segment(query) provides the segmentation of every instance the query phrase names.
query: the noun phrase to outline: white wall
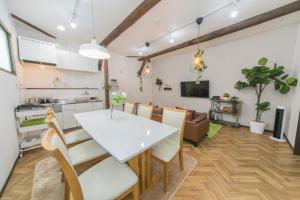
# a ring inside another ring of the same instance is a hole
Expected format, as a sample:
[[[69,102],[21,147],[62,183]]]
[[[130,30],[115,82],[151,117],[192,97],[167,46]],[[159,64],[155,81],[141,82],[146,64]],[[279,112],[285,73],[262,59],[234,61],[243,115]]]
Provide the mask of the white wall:
[[[63,70],[50,66],[46,66],[45,68],[41,68],[40,65],[32,64],[25,64],[24,62],[21,72],[22,70],[21,88],[49,88],[53,87],[53,81],[57,76],[59,79],[59,81],[55,81],[56,87],[67,88],[98,88],[94,90],[83,90],[85,89],[77,90],[69,89],[63,90],[59,89],[43,90],[37,90],[25,89],[21,92],[23,92],[23,98],[38,97],[66,98],[82,97],[84,92],[87,91],[91,94],[88,96],[99,96],[102,100],[103,96],[103,89],[102,91],[103,83],[103,72],[94,73],[77,71]]]
[[[298,82],[298,85],[296,89],[292,91],[291,95],[290,96],[290,122],[287,124],[289,125],[288,130],[287,137],[291,145],[294,147],[298,122],[299,113],[300,109],[300,82]],[[299,81],[300,79],[300,31],[300,23],[298,26],[298,31],[296,45],[294,54],[293,67],[293,75],[298,78]]]
[[[233,87],[236,81],[245,79],[241,73],[241,69],[245,67],[251,67],[255,65],[260,57],[265,56],[272,61],[275,61],[282,65],[286,66],[288,72],[291,72],[297,29],[297,25],[290,25],[276,30],[260,33],[240,39],[235,36],[240,33],[230,35],[234,40],[216,45],[216,40],[205,44],[205,58],[209,68],[204,72],[202,80],[210,80],[210,96],[217,95],[222,95],[226,92],[239,97],[242,101],[242,105],[240,121],[242,125],[249,125],[249,121],[255,118],[255,106],[256,100],[255,91],[248,89],[239,92]],[[153,62],[154,70],[152,95],[152,99],[154,103],[165,106],[178,106],[190,108],[199,111],[207,112],[210,106],[209,99],[193,98],[182,98],[180,95],[180,81],[191,81],[195,80],[195,74],[190,72],[190,66],[196,47],[188,49],[188,53],[176,53],[176,55],[169,55],[158,58]],[[283,105],[288,106],[288,96],[284,96],[276,93],[271,84],[265,91],[262,97],[262,101],[271,101],[272,105],[272,109],[264,113],[262,117],[263,121],[267,124],[267,129],[273,129],[275,109],[276,105]],[[159,92],[155,82],[155,78],[160,78],[166,83],[173,87],[173,91],[163,91]]]
[[[142,93],[139,89],[140,85],[140,81],[137,77],[137,73],[140,68],[141,64],[141,62],[137,61],[138,60],[132,58],[128,58],[124,56],[116,54],[112,54],[112,56],[108,63],[109,73],[109,78],[112,79],[118,79],[120,83],[121,90],[127,93],[127,97],[129,101],[135,102],[139,102],[148,103],[151,101],[152,81],[151,79],[144,79],[143,82],[143,91]]]
[[[0,146],[0,188],[2,188],[7,178],[18,155],[18,146],[16,128],[15,124],[14,109],[18,103],[19,98],[18,95],[17,84],[17,80],[16,76],[10,74],[2,71],[0,71],[0,89],[1,93],[0,104],[0,112],[1,110],[0,119],[0,125],[1,129],[0,134],[1,141]],[[0,20],[8,29],[11,33],[13,38],[14,48],[16,50],[16,40],[14,28],[11,24],[8,11],[4,0],[0,0]],[[17,56],[16,51],[15,50],[15,57]]]

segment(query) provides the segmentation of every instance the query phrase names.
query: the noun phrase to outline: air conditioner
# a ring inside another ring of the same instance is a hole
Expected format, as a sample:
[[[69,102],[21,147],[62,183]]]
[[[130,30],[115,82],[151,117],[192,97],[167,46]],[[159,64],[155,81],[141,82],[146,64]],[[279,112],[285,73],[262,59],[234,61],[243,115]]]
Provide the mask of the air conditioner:
[[[30,38],[25,37],[21,36],[18,36],[18,41],[19,59],[24,62],[36,63],[43,64],[52,65],[56,66],[57,63],[56,58],[56,48],[55,44]]]

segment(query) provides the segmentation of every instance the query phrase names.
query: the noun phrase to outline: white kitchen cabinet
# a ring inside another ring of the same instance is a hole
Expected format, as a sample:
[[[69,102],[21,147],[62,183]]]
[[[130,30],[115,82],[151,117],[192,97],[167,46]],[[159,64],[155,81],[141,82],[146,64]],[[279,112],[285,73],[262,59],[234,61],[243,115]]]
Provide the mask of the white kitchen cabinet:
[[[63,113],[61,112],[57,113],[55,113],[56,115],[56,117],[58,121],[62,128],[64,128],[63,119]]]
[[[83,71],[90,72],[97,72],[98,70],[98,60],[94,59],[91,59],[84,57],[77,53],[71,52],[70,53],[70,60],[71,66],[73,70]]]
[[[103,103],[101,102],[90,102],[88,103],[69,104],[67,104],[62,106],[62,112],[61,117],[62,119],[58,121],[62,125],[63,129],[67,129],[76,127],[80,126],[77,122],[74,116],[75,113],[89,112],[95,110],[99,110],[103,109]]]
[[[72,69],[70,61],[70,55],[69,51],[58,49],[57,50],[57,55],[56,53],[57,62],[57,66],[58,68],[67,69],[71,70]]]
[[[93,111],[93,104],[91,103],[78,103],[80,104],[76,104],[75,109],[76,107],[75,111],[76,109],[76,113],[86,112]]]
[[[75,113],[75,104],[66,104],[68,105],[64,105],[62,106],[63,120],[63,128],[66,129],[77,127],[78,125],[74,115]]]
[[[93,110],[102,110],[103,108],[103,103],[101,102],[94,102],[92,104],[93,106]]]
[[[55,44],[30,38],[20,36],[18,37],[18,41],[19,57],[21,61],[28,62],[43,63],[45,64],[56,65],[56,49]]]

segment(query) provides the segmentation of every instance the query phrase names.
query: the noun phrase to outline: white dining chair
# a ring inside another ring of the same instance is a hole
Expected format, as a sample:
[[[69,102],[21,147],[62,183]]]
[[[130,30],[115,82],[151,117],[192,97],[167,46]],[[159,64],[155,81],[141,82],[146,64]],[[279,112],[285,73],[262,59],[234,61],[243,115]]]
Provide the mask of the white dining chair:
[[[124,106],[124,112],[126,112],[132,114],[133,114],[135,106],[135,103],[132,103],[126,102]]]
[[[55,132],[60,138],[63,142],[68,151],[71,163],[76,168],[88,167],[102,160],[107,157],[108,157],[108,155],[107,151],[103,148],[94,140],[88,140],[86,141],[70,147],[68,149],[68,146],[65,139],[68,134],[65,135],[61,129],[60,130],[59,125],[57,119],[53,117],[51,120],[47,119],[47,123],[52,125],[48,126],[56,131]]]
[[[137,115],[148,119],[151,119],[153,108],[153,106],[151,105],[143,104],[139,104],[138,107]]]
[[[67,181],[66,182],[65,199],[82,200],[91,200],[100,199],[105,200],[120,199],[131,193],[134,200],[138,200],[139,196],[138,191],[138,176],[125,164],[120,163],[112,157],[107,158],[101,162],[93,166],[78,176],[72,164],[68,151],[63,142],[57,134],[55,134],[55,130],[51,128],[47,132],[42,139],[42,145],[44,149],[53,152],[54,155],[62,169]]]
[[[178,128],[178,132],[170,136],[159,143],[153,147],[152,154],[153,159],[154,159],[160,163],[164,166],[164,192],[167,193],[168,179],[169,164],[171,160],[173,160],[178,153],[179,157],[180,167],[182,171],[183,169],[183,134],[185,123],[186,115],[186,111],[184,110],[169,108],[164,108],[163,114],[162,123]]]
[[[83,129],[78,129],[70,131],[68,133],[64,134],[64,139],[66,143],[67,147],[72,146],[85,141],[92,139],[90,135]],[[62,128],[58,121],[58,119],[54,111],[50,109],[48,109],[47,114],[45,121],[48,126],[48,127],[57,129],[57,133],[58,132],[64,133]],[[53,118],[57,119],[54,121],[52,121]]]

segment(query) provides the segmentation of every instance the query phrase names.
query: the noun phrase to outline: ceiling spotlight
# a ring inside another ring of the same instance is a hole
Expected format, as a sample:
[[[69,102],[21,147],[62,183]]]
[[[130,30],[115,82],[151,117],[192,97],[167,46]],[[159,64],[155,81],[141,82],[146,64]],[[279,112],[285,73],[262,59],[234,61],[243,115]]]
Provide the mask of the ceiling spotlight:
[[[139,51],[139,55],[142,56],[143,55],[142,51]]]
[[[65,27],[61,25],[59,25],[58,24],[57,29],[61,31],[65,31]]]
[[[232,2],[234,8],[233,9],[230,14],[230,17],[233,18],[237,17],[238,13],[238,10],[237,12],[236,8],[238,4],[238,1],[240,0],[233,0],[233,4]]]
[[[71,28],[76,29],[77,28],[77,24],[73,22],[71,22],[70,25]]]
[[[238,13],[238,11],[237,10],[233,10],[232,12],[231,10],[230,17],[233,18],[237,17]]]
[[[174,39],[171,37],[169,40],[169,41],[171,44],[174,43]]]

